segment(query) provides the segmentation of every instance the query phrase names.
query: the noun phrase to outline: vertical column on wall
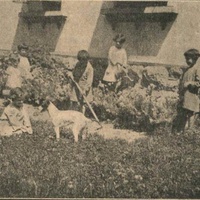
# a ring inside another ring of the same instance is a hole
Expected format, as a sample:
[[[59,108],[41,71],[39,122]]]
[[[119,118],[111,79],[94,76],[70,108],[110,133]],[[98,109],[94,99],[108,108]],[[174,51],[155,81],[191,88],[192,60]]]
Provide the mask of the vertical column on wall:
[[[62,1],[62,9],[61,7],[62,14],[67,16],[67,19],[64,26],[61,34],[58,41],[55,52],[59,53],[63,53],[67,55],[70,55],[75,56],[80,49],[83,49],[88,50],[90,45],[91,41],[96,25],[99,16],[102,3],[101,1],[67,1]]]
[[[185,60],[183,54],[186,51],[191,48],[196,48],[200,50],[200,23],[199,19],[200,15],[200,2],[195,1],[191,2],[183,1],[179,1],[181,2],[170,2],[170,5],[176,7],[176,8],[178,15],[176,20],[172,28],[168,34],[162,46],[162,48],[160,52],[159,53],[159,58],[163,59],[165,63],[181,65],[185,65]]]
[[[18,24],[18,19],[19,21],[18,15],[21,10],[22,4],[23,3],[15,3],[11,0],[6,0],[8,1],[0,1],[0,25],[1,29],[0,34],[0,38],[1,50],[11,50],[12,48],[13,42],[15,37]]]

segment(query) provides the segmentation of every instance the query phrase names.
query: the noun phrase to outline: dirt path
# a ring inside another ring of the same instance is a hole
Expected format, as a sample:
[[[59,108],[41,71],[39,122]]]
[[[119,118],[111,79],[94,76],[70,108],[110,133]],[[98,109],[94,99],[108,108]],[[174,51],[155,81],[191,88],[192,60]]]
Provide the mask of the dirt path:
[[[113,124],[109,123],[104,123],[102,124],[103,128],[99,131],[99,134],[103,136],[106,139],[110,139],[115,138],[124,139],[128,141],[129,142],[131,142],[137,139],[141,138],[145,138],[146,136],[147,135],[143,132],[136,132],[131,130],[121,129],[115,129],[113,128]]]
[[[126,141],[131,142],[137,139],[141,138],[145,138],[146,136],[144,132],[137,132],[129,130],[121,129],[114,129],[112,123],[108,123],[102,122],[101,124],[103,128],[99,130],[98,134],[102,135],[105,139],[110,139],[115,138],[128,140]],[[33,120],[46,121],[50,121],[50,119],[48,114],[46,111],[41,113],[42,112],[39,112],[38,108],[34,107],[30,105],[27,105],[30,118]],[[3,110],[3,101],[4,100],[0,99],[0,109]]]

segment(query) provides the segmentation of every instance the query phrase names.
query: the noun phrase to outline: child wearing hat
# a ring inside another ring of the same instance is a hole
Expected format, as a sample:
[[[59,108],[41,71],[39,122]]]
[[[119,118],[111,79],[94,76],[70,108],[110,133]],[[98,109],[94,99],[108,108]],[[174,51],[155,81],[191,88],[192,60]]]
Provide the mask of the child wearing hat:
[[[9,136],[17,134],[27,133],[32,134],[33,132],[29,117],[26,106],[23,103],[23,92],[21,88],[15,88],[11,90],[10,95],[11,100],[10,104],[6,106],[1,117],[0,118],[0,136]]]
[[[19,58],[19,62],[18,67],[21,73],[22,78],[27,79],[25,80],[29,79],[31,79],[29,80],[33,79],[33,77],[31,73],[31,66],[27,57],[28,46],[25,45],[25,44],[22,44],[18,45]]]
[[[179,103],[177,107],[177,115],[173,122],[172,128],[172,132],[184,133],[187,122],[188,124],[188,128],[193,127],[194,125],[194,120],[195,114],[199,112],[199,100],[198,93],[200,86],[200,66],[196,64],[197,61],[200,55],[198,50],[196,49],[190,49],[184,53],[185,59],[188,66],[188,67],[184,72],[180,80],[179,87]]]
[[[125,38],[123,34],[117,34],[113,39],[113,40],[115,43],[115,45],[110,47],[108,55],[108,59],[109,63],[104,75],[103,80],[104,82],[112,84],[116,83],[118,74],[121,72],[123,67],[126,67],[127,63],[127,55],[126,51],[123,47],[123,45],[126,39]]]
[[[92,87],[94,72],[93,68],[89,61],[90,56],[88,52],[85,50],[80,50],[77,55],[78,62],[76,64],[72,72],[73,73],[68,73],[69,78],[70,77],[80,86],[82,95],[79,90],[73,82],[72,83],[72,91],[70,99],[71,101],[71,107],[81,111],[84,113],[85,113],[85,108],[84,104],[85,104],[82,94],[87,98],[88,101],[91,102],[93,101],[92,88]]]

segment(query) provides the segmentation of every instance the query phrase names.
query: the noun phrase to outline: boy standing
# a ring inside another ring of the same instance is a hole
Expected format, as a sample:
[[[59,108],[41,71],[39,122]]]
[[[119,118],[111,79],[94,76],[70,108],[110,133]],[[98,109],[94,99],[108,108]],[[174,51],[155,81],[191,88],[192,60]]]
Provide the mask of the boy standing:
[[[72,93],[70,99],[71,99],[71,103],[73,108],[77,106],[75,105],[79,105],[82,112],[85,113],[85,107],[84,105],[85,103],[82,95],[86,96],[88,101],[91,102],[92,102],[93,98],[92,93],[92,87],[94,71],[93,68],[90,63],[89,60],[90,57],[88,52],[86,50],[82,50],[78,52],[77,57],[78,61],[72,73],[68,73],[69,78],[70,77],[80,86],[82,94],[81,94],[79,90],[75,84],[72,84]]]
[[[193,126],[194,124],[194,120],[195,114],[199,112],[199,102],[198,91],[200,87],[200,69],[198,65],[196,63],[200,55],[198,50],[194,49],[187,50],[184,54],[188,67],[183,74],[180,80],[179,87],[179,103],[177,107],[177,115],[174,121],[173,122],[172,128],[172,132],[180,132],[184,133],[185,127],[187,122],[189,128]]]

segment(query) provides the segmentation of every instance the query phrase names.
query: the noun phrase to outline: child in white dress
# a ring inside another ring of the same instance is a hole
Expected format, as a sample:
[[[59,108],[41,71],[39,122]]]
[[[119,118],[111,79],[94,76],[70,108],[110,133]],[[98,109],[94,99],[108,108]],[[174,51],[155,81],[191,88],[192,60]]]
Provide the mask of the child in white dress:
[[[31,66],[27,57],[28,46],[24,45],[26,44],[20,44],[22,45],[18,45],[19,57],[19,62],[18,67],[21,73],[22,78],[26,80],[30,79],[31,81],[33,78],[33,77],[31,73]]]
[[[109,63],[104,75],[103,80],[105,82],[110,83],[112,84],[117,82],[118,78],[118,74],[120,74],[123,69],[123,67],[126,67],[127,63],[127,54],[125,49],[123,48],[122,47],[125,41],[125,38],[123,34],[117,34],[115,38],[113,39],[115,42],[115,46],[111,46],[110,50],[109,51],[108,57]]]

